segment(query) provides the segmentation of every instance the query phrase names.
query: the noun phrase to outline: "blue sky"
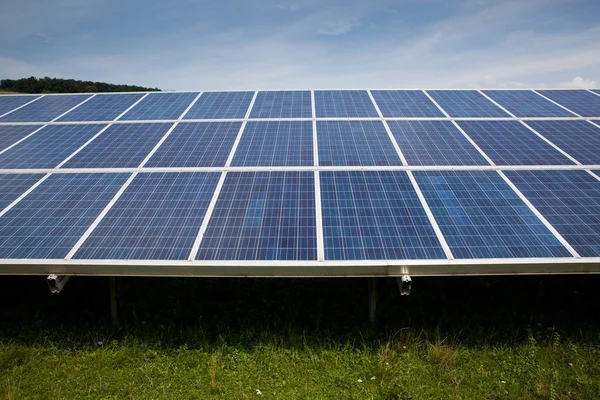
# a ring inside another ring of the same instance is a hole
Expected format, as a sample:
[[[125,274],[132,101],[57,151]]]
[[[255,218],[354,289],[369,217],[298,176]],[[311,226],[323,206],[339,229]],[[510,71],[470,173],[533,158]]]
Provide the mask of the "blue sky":
[[[404,0],[400,1],[266,0],[175,1],[133,0],[9,0],[0,16],[0,78],[17,78],[27,76],[47,76],[143,85],[169,90],[344,88],[550,87],[600,87],[600,0]]]

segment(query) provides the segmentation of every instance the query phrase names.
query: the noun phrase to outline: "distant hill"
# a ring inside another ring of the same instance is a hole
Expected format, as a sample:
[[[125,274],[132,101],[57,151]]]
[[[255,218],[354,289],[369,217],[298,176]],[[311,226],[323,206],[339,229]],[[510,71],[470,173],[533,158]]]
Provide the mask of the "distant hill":
[[[33,77],[28,78],[16,79],[6,79],[0,80],[0,91],[9,91],[23,93],[77,93],[100,92],[125,92],[148,91],[160,91],[160,89],[129,85],[120,85],[101,82],[84,81],[69,79],[62,79],[45,77],[40,79]]]

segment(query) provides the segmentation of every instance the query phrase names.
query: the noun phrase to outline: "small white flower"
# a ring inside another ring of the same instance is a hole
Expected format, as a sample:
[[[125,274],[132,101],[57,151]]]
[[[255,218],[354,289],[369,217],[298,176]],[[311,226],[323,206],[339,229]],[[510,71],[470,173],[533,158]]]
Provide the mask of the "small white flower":
[[[262,392],[258,389],[256,389],[256,395],[262,395]]]
[[[388,366],[389,366],[389,362],[385,362],[385,365]]]
[[[573,363],[570,362],[568,363],[569,367],[573,367]]]
[[[501,381],[502,384],[506,384],[506,381]]]
[[[362,379],[358,379],[357,382],[362,383],[363,382]]]
[[[377,378],[374,376],[373,376],[369,379],[374,380]]]

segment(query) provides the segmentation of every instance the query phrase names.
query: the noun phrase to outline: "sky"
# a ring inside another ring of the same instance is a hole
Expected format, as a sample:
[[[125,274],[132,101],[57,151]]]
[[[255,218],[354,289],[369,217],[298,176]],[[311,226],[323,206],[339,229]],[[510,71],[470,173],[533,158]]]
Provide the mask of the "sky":
[[[45,76],[157,87],[164,90],[208,90],[334,88],[441,88],[600,87],[600,0],[271,0],[180,0],[5,0],[0,17],[0,79]]]

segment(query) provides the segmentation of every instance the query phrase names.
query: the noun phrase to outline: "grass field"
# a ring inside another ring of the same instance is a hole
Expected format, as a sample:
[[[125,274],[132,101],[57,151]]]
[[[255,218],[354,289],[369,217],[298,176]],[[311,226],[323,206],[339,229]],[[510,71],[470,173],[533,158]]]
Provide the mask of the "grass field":
[[[0,95],[11,94],[22,94],[22,93],[6,90],[4,90],[0,89]]]
[[[374,328],[367,323],[367,279],[171,279],[125,278],[121,280],[121,326],[116,328],[109,324],[107,278],[73,278],[60,295],[49,294],[43,277],[1,277],[0,346],[0,397],[8,399],[151,399],[340,399],[600,399],[600,276],[555,277],[427,278],[415,279],[412,296],[400,297],[392,279],[379,279],[379,321]]]

